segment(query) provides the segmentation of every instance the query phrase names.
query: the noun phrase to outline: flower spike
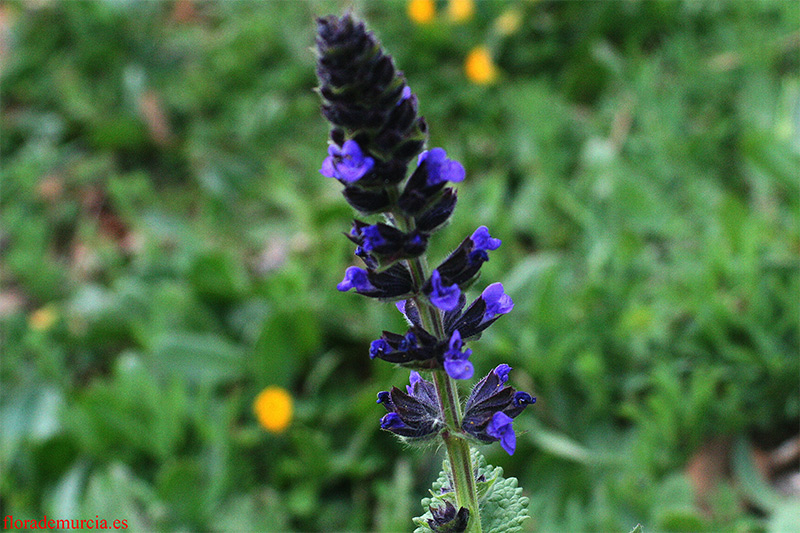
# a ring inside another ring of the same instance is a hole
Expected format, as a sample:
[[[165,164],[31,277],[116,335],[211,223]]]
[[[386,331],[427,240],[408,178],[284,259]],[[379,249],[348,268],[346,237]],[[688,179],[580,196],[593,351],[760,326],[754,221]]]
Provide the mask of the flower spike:
[[[426,149],[427,123],[419,114],[418,99],[373,34],[349,14],[340,17],[328,16],[318,19],[316,42],[318,87],[324,115],[331,124],[327,155],[321,163],[320,173],[341,183],[344,199],[365,218],[383,214],[381,219],[354,220],[347,235],[364,267],[349,266],[336,289],[395,303],[409,326],[404,333],[385,331],[369,344],[369,359],[389,362],[410,369],[409,385],[379,392],[376,400],[386,411],[379,423],[381,429],[392,433],[407,442],[435,439],[445,442],[450,464],[437,501],[417,523],[438,532],[479,531],[488,496],[479,504],[475,481],[487,481],[483,475],[473,474],[476,466],[464,439],[476,444],[498,443],[510,455],[518,446],[512,421],[537,399],[506,384],[512,367],[500,364],[474,385],[461,413],[458,387],[453,380],[469,380],[475,375],[471,351],[464,343],[477,338],[501,316],[513,310],[514,303],[500,283],[491,283],[469,305],[465,294],[479,278],[482,265],[502,242],[481,225],[436,267],[429,271],[426,254],[431,237],[448,224],[457,203],[457,193],[452,184],[465,181],[465,167],[440,147]]]

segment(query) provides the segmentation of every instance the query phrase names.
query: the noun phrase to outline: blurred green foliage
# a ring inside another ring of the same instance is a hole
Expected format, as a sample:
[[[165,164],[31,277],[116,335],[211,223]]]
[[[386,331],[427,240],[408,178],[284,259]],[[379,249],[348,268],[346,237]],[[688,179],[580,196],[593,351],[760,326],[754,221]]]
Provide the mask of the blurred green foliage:
[[[396,310],[333,289],[354,258],[342,234],[352,214],[333,183],[317,173],[326,150],[326,124],[318,114],[312,46],[314,16],[346,9],[337,2],[139,2],[134,1],[2,3],[2,175],[0,229],[2,300],[0,514],[16,518],[85,517],[126,518],[132,530],[406,531],[442,459],[430,451],[408,451],[379,430],[375,392],[407,380],[407,372],[368,361],[367,345],[382,330],[403,327]],[[798,75],[800,8],[792,2],[497,2],[479,2],[471,20],[456,25],[441,14],[428,26],[409,23],[403,2],[356,3],[405,73],[430,125],[432,146],[442,146],[468,168],[453,223],[433,244],[433,258],[441,256],[481,223],[505,242],[485,266],[484,280],[503,280],[517,307],[474,347],[478,373],[508,361],[515,385],[538,395],[536,407],[518,419],[519,448],[513,458],[487,447],[488,460],[516,476],[532,502],[528,531],[628,530],[639,521],[646,531],[790,531],[799,507],[759,477],[750,448],[769,450],[797,434],[798,398],[800,79]],[[285,386],[295,399],[295,418],[287,432],[275,436],[259,429],[251,410],[254,396],[267,385]],[[701,495],[686,468],[706,442],[731,442],[729,474]],[[503,75],[496,85],[481,88],[466,81],[461,64],[471,48],[487,43]],[[494,20],[511,8],[521,16],[521,28],[509,36],[497,33]]]

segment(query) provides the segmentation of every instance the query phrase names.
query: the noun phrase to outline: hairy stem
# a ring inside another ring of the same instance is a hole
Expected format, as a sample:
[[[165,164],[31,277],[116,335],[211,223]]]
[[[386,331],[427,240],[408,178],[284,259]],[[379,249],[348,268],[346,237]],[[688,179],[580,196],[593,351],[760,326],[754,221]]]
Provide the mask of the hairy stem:
[[[437,393],[440,408],[446,427],[441,436],[445,445],[451,469],[451,477],[458,507],[466,507],[469,511],[468,532],[478,533],[482,532],[476,486],[469,443],[461,437],[460,423],[461,419],[461,403],[455,381],[442,369],[435,369],[433,373],[433,380]],[[429,304],[424,298],[416,297],[414,301],[419,311],[423,326],[441,340],[446,340],[442,314],[439,309]],[[421,287],[427,277],[427,266],[424,257],[409,260],[408,264],[417,288]],[[397,217],[405,223],[405,230],[410,229],[414,222],[404,217]]]

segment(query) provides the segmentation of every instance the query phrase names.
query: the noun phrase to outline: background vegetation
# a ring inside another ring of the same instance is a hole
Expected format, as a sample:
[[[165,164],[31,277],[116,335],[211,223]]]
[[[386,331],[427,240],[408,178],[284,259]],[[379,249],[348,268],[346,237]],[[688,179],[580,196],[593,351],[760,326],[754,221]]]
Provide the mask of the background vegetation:
[[[344,2],[68,1],[0,4],[2,79],[2,214],[0,218],[2,357],[0,399],[0,514],[23,518],[126,518],[132,530],[407,531],[442,457],[408,449],[379,430],[375,392],[406,381],[408,372],[369,362],[366,347],[382,330],[402,327],[397,310],[333,289],[354,257],[343,232],[352,214],[334,182],[319,175],[328,133],[314,88],[313,16],[345,10]],[[477,373],[509,361],[514,384],[539,396],[536,406],[518,419],[518,453],[508,458],[498,446],[485,448],[489,460],[517,476],[532,501],[529,531],[626,531],[640,521],[647,531],[790,531],[797,527],[798,360],[800,96],[800,9],[795,2],[481,2],[455,21],[441,0],[431,21],[412,22],[405,2],[355,2],[418,94],[431,131],[431,146],[442,146],[468,169],[452,225],[433,246],[440,257],[482,223],[505,242],[485,268],[485,280],[503,280],[517,307],[473,347]],[[254,398],[266,386],[284,387],[296,402],[292,424],[282,433],[265,432],[251,411]],[[498,73],[493,83],[473,84],[463,70],[469,52],[480,45],[489,49]]]

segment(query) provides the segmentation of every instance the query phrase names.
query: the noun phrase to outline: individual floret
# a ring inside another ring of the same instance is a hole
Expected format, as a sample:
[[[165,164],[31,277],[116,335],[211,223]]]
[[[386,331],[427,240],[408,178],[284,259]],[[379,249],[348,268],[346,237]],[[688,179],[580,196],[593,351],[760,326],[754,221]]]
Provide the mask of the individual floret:
[[[444,426],[439,411],[438,402],[434,385],[430,382],[425,380],[416,372],[411,372],[410,383],[407,387],[407,393],[394,386],[391,391],[383,391],[378,394],[377,403],[383,404],[388,412],[381,420],[381,428],[406,438],[415,439],[429,438],[437,434]]]
[[[516,447],[516,436],[513,429],[512,420],[517,416],[529,405],[535,403],[536,399],[526,392],[517,391],[512,387],[505,385],[512,367],[502,363],[480,381],[473,389],[467,401],[464,416],[462,422],[462,429],[480,441],[487,443],[500,441],[502,448],[512,456]]]

